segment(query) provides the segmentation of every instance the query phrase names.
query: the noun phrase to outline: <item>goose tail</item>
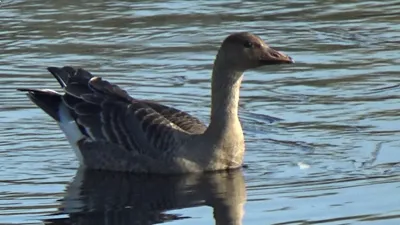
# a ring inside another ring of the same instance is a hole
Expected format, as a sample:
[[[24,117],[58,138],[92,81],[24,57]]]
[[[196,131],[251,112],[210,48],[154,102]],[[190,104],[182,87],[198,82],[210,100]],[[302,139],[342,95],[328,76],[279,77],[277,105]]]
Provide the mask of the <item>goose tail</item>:
[[[26,92],[27,95],[31,100],[34,103],[55,120],[60,123],[59,108],[60,107],[62,103],[63,104],[61,96],[58,92],[54,91],[55,90],[39,89],[19,88],[18,91]]]
[[[78,145],[78,141],[84,139],[85,137],[82,131],[75,121],[70,111],[62,100],[62,96],[54,90],[42,89],[33,89],[21,88],[17,91],[27,92],[27,95],[32,101],[34,103],[55,120],[56,120],[62,130],[66,136],[69,142],[74,150],[77,157],[81,165],[84,165],[83,157],[81,153],[80,149]]]

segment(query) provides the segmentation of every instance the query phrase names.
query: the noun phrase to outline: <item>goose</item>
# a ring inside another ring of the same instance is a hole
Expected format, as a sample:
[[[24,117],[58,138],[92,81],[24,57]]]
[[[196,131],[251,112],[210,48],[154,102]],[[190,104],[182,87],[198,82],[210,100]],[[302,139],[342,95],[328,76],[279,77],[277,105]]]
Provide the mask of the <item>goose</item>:
[[[270,47],[257,35],[246,32],[239,32],[228,35],[222,43],[216,56],[213,67],[211,81],[211,109],[210,122],[208,127],[195,117],[181,110],[152,101],[135,99],[118,86],[92,74],[83,68],[75,68],[68,66],[47,68],[61,86],[64,93],[60,93],[55,90],[22,88],[18,90],[26,93],[30,100],[56,121],[68,140],[78,159],[81,167],[96,170],[106,170],[139,173],[170,174],[197,173],[234,169],[242,167],[245,150],[244,135],[238,115],[239,93],[244,71],[266,65],[294,63],[291,57]]]

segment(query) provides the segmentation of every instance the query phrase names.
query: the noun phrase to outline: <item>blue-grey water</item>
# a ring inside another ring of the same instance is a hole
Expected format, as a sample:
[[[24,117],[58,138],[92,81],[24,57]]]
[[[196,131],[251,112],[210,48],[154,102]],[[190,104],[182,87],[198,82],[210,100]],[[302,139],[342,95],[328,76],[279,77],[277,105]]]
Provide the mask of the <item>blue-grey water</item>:
[[[400,3],[396,0],[374,1],[309,0],[267,1],[157,1],[89,0],[85,1],[37,0],[1,0],[0,11],[0,224],[151,224],[167,222],[173,224],[400,224]],[[229,34],[236,31],[249,31],[259,35],[274,47],[287,53],[296,60],[296,64],[266,67],[246,73],[241,91],[240,114],[245,133],[247,151],[245,157],[246,169],[226,173],[169,177],[147,176],[78,170],[78,164],[73,152],[55,122],[15,89],[21,87],[61,89],[45,67],[71,65],[85,68],[95,74],[120,85],[137,98],[152,99],[188,111],[208,123],[210,100],[210,72],[215,54],[222,40]],[[282,119],[271,123],[270,116]]]

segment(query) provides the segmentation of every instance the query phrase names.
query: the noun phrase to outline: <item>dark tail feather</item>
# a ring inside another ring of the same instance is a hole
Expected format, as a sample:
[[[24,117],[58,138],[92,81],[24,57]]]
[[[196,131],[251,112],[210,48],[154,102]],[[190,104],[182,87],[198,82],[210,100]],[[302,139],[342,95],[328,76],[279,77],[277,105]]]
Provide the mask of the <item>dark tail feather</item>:
[[[48,67],[47,69],[57,80],[61,86],[63,88],[70,84],[71,83],[75,82],[84,85],[86,85],[93,76],[91,73],[85,70],[80,68],[76,69],[73,68],[68,66],[66,66],[61,68],[53,67]]]
[[[27,92],[27,95],[31,100],[33,102],[44,111],[54,119],[57,121],[61,121],[60,120],[58,113],[60,104],[62,101],[61,95],[55,92],[54,92],[47,90],[39,90],[23,88],[19,88],[21,89],[17,89],[18,91]]]
[[[63,69],[63,68],[52,67],[48,67],[47,69],[57,80],[63,89],[67,85],[69,78],[71,76],[68,71]],[[70,71],[70,72],[74,72],[72,71]]]

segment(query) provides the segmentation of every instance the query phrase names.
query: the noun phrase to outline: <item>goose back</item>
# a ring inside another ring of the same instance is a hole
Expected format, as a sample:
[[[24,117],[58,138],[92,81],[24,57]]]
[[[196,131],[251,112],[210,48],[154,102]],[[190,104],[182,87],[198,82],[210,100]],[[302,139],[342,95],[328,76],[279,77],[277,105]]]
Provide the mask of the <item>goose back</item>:
[[[158,158],[178,148],[192,134],[199,134],[204,132],[206,127],[201,121],[187,113],[155,102],[138,100],[128,95],[126,91],[114,84],[110,83],[102,78],[93,76],[90,72],[80,68],[76,69],[69,67],[58,68],[54,67],[47,68],[54,76],[65,90],[65,94],[61,97],[83,134],[93,141],[106,141],[113,144],[117,144],[129,151],[139,154],[145,154],[153,158]]]

